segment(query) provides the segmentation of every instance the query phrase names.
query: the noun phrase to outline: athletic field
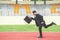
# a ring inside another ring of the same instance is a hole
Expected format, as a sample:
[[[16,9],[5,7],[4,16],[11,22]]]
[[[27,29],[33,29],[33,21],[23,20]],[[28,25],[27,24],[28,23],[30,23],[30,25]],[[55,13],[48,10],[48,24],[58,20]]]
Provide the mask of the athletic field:
[[[43,29],[43,38],[36,38],[39,36],[38,27],[35,26],[37,25],[0,25],[0,40],[60,40],[60,25],[56,25],[58,26],[54,25],[46,29],[43,27],[42,31]]]
[[[0,32],[14,32],[12,31],[19,32],[38,32],[38,27],[35,26],[37,25],[0,25]],[[43,30],[42,28],[43,32],[60,32],[60,25],[55,26],[57,25],[52,25],[54,26],[50,26],[50,27],[46,29],[43,27]]]

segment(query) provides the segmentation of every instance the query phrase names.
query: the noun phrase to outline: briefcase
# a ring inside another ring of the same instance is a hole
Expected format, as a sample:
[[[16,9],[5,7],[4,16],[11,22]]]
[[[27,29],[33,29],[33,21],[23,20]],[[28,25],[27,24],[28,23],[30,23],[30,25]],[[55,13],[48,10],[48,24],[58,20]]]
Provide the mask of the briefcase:
[[[27,16],[23,19],[29,24],[32,20],[32,19]]]

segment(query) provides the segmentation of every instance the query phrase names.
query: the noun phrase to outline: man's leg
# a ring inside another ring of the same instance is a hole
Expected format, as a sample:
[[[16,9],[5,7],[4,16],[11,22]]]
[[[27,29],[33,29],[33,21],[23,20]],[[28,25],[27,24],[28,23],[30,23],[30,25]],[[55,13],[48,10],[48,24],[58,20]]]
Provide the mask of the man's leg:
[[[53,25],[57,25],[53,22],[48,25],[46,25],[45,21],[43,25],[46,29],[47,28]]]
[[[37,38],[42,38],[42,27],[39,27],[39,32],[40,36]]]

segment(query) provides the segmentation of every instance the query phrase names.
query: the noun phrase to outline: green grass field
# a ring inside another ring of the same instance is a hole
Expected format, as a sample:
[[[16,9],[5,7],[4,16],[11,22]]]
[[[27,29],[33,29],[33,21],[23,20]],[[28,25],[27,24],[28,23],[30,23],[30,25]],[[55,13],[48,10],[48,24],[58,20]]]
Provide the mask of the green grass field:
[[[0,25],[0,32],[38,32],[38,27],[35,26],[37,25]],[[60,32],[60,25],[57,26],[55,25],[52,26],[46,29],[43,27],[43,30],[42,28],[43,32]]]

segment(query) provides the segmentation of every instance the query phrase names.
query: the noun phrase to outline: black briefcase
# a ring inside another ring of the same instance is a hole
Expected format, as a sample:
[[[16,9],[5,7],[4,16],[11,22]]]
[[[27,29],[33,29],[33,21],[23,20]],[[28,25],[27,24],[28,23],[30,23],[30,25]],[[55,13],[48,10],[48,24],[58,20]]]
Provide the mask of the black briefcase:
[[[32,19],[27,16],[23,19],[29,24],[32,20]]]

